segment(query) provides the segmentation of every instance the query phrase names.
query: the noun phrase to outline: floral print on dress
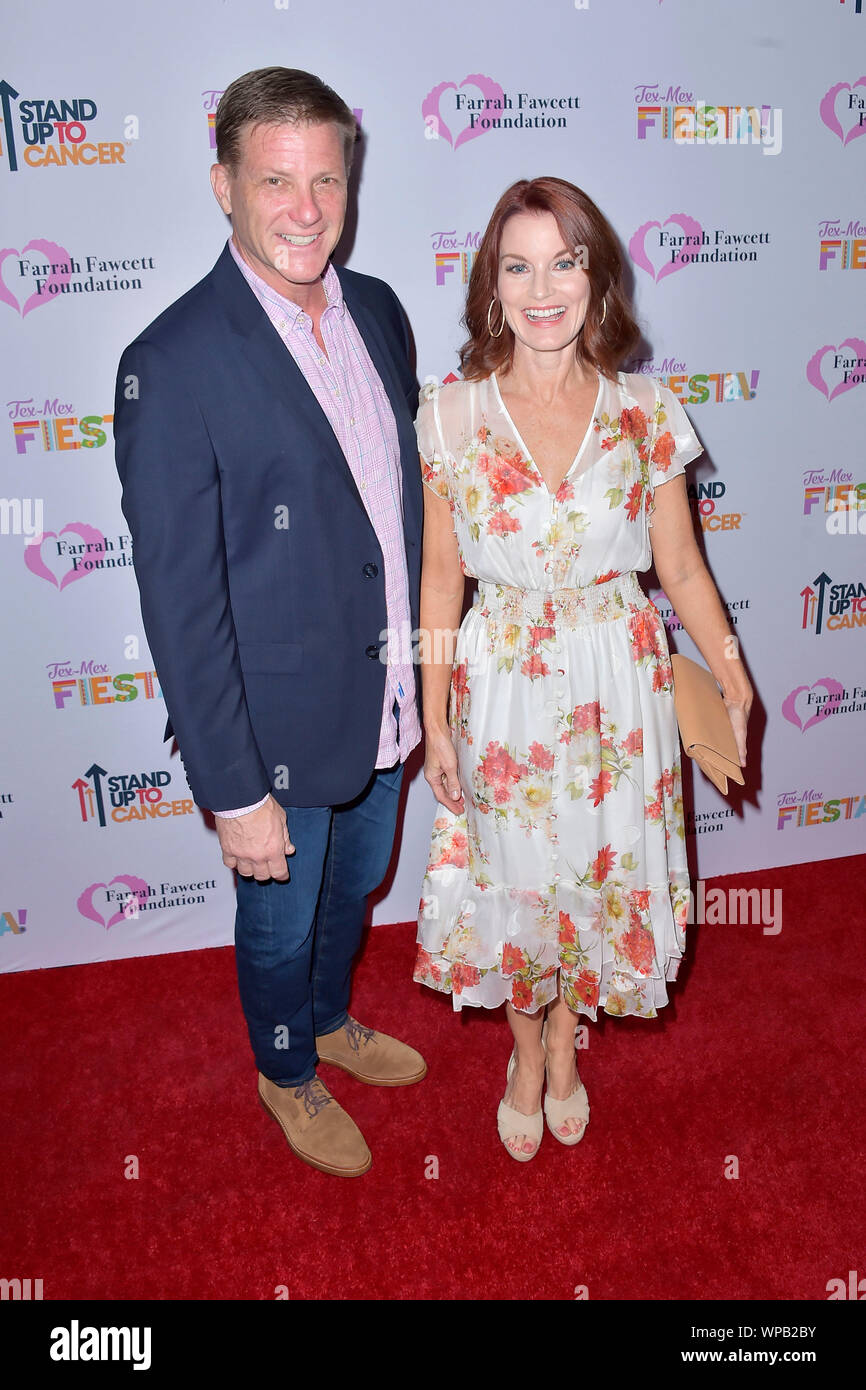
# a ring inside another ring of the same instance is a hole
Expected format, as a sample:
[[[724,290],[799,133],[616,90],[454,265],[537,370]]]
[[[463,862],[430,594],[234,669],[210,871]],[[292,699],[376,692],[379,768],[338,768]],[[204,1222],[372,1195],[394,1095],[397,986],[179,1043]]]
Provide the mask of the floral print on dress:
[[[524,495],[538,487],[540,481],[514,441],[500,436],[495,438],[486,423],[481,423],[465,451],[464,466],[471,471],[471,484],[450,500],[460,511],[461,517],[474,541],[480,542],[482,535],[506,537],[522,531],[521,508]],[[437,481],[434,486],[439,495],[443,495]]]
[[[627,620],[634,662],[640,666],[647,666],[652,673],[652,687],[654,692],[673,691],[673,675],[668,646],[661,617],[654,605],[650,601],[647,606],[634,614]]]
[[[586,795],[594,808],[600,806],[608,794],[618,786],[621,776],[629,777],[637,785],[632,769],[643,752],[643,732],[640,727],[630,730],[623,735],[598,702],[594,701],[577,707],[564,718],[560,742],[566,746],[562,756],[566,779],[565,790],[573,800]]]
[[[574,463],[552,496],[520,438],[493,379],[425,387],[416,425],[425,484],[449,505],[463,572],[479,581],[477,598],[461,624],[453,665],[448,716],[465,808],[459,815],[437,805],[419,909],[415,980],[452,997],[453,1006],[512,1007],[531,1014],[561,994],[575,1013],[656,1016],[684,953],[689,897],[679,746],[666,633],[659,614],[640,589],[635,575],[651,564],[649,524],[654,488],[679,474],[702,449],[674,393],[651,378],[620,373],[615,380],[600,377],[597,404]]]

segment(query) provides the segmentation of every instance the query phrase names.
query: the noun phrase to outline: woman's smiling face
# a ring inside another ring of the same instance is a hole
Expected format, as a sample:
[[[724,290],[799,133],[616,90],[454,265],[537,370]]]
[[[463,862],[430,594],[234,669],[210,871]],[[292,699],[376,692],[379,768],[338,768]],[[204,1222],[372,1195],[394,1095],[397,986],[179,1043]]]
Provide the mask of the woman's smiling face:
[[[508,322],[517,340],[532,351],[561,351],[576,340],[585,318],[591,295],[590,281],[580,263],[578,248],[564,246],[562,234],[552,213],[514,213],[504,224],[501,241],[497,290]]]

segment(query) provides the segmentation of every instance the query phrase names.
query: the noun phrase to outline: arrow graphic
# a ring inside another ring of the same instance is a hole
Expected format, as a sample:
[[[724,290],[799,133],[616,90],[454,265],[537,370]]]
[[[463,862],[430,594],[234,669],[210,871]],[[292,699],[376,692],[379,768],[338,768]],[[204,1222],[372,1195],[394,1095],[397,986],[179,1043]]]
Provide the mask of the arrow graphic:
[[[106,776],[108,771],[95,763],[86,771],[85,776],[93,778],[94,788],[97,804],[98,817],[100,826],[105,827],[106,823],[103,800],[101,782],[101,777]]]
[[[0,103],[2,103],[3,120],[9,160],[9,169],[14,172],[18,170],[14,139],[10,101],[18,97],[18,92],[7,82],[3,79],[0,83]]]
[[[813,581],[818,587],[818,604],[815,631],[817,635],[821,633],[824,601],[824,593],[825,587],[831,583],[830,576],[823,572]]]
[[[87,789],[87,782],[83,779],[79,777],[71,786],[78,791],[80,808],[82,821],[86,822],[87,818],[87,808],[85,800],[85,789]]]

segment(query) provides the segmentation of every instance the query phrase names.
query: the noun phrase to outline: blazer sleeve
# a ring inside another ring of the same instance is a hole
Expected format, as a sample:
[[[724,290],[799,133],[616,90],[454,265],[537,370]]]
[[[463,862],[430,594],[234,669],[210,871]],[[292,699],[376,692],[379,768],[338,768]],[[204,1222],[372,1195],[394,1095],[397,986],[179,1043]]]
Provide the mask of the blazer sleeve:
[[[272,786],[251,728],[230,602],[217,460],[204,418],[180,364],[161,345],[139,339],[123,352],[117,375],[114,424],[116,464],[122,487],[121,507],[132,535],[133,559],[145,631],[192,794],[199,805],[208,809],[245,806],[263,798]]]
[[[412,362],[413,356],[411,336],[407,317],[396,294],[390,286],[382,282],[390,297],[396,330],[401,349],[398,355],[400,378],[410,415],[414,419],[418,408],[419,386]]]

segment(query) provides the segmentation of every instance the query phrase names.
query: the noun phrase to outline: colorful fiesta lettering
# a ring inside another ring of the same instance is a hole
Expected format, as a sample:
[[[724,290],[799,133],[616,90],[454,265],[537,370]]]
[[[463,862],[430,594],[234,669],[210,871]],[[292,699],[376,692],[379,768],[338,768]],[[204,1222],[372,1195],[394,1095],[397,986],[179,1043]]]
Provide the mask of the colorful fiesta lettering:
[[[856,511],[866,508],[866,481],[855,484],[849,482],[832,485],[809,485],[804,488],[804,515],[811,515],[817,506],[822,503],[820,510],[825,513],[851,510]]]
[[[90,449],[104,447],[109,435],[100,427],[104,424],[113,425],[113,413],[104,415],[93,415],[77,418],[73,416],[47,417],[40,420],[15,420],[12,425],[16,451],[20,455],[26,454],[29,445],[38,439],[44,452],[77,450],[82,447]],[[76,429],[81,438],[74,437]]]
[[[866,795],[854,795],[825,801],[820,799],[805,801],[798,804],[786,804],[778,808],[777,829],[781,830],[790,825],[797,827],[806,827],[857,819],[866,813]]]
[[[461,273],[461,284],[468,284],[476,253],[472,251],[438,251],[434,253],[436,285],[441,286],[446,283],[446,275],[453,273],[459,266]]]
[[[825,270],[831,267],[842,269],[866,269],[866,238],[836,238],[821,240],[819,254],[819,270]]]
[[[663,384],[669,387],[682,403],[690,405],[703,404],[710,400],[716,403],[753,400],[756,396],[760,370],[753,370],[748,375],[745,371],[733,372],[699,373],[689,375],[685,373],[659,374],[659,378]]]
[[[777,154],[781,148],[782,134],[782,110],[768,106],[712,105],[699,101],[688,104],[662,103],[638,104],[636,136],[639,140],[646,141],[651,130],[658,138],[680,144],[750,144],[762,146],[764,154]]]
[[[73,690],[77,690],[80,705],[104,705],[112,703],[129,703],[141,696],[146,699],[163,698],[156,671],[144,671],[136,673],[124,673],[113,676],[109,674],[59,679],[55,678],[51,682],[56,709],[64,709],[72,698]],[[116,694],[105,689],[109,684]],[[141,682],[140,688],[136,683]]]
[[[10,910],[0,912],[0,935],[10,932],[15,935],[19,935],[27,930],[26,924],[28,909],[24,908],[19,908],[16,915]]]

